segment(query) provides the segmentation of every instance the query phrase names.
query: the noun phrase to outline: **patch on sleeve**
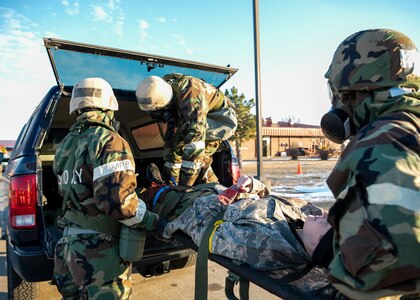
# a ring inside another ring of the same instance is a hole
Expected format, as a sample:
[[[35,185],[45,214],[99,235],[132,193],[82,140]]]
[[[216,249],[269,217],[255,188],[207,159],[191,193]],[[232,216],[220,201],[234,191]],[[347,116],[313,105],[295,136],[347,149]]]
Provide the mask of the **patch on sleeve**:
[[[93,180],[96,180],[102,177],[107,176],[113,173],[124,171],[135,171],[135,169],[133,165],[130,160],[126,159],[126,160],[112,162],[99,166],[94,169]]]

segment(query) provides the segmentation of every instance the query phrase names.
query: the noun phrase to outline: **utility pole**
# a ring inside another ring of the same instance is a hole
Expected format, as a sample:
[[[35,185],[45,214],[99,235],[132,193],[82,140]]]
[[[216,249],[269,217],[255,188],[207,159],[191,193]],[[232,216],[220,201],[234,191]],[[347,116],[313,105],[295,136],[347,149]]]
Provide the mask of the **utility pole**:
[[[264,176],[263,175],[263,166],[262,143],[262,129],[261,104],[260,81],[260,63],[259,30],[259,5],[258,0],[253,0],[253,8],[254,42],[254,55],[255,77],[255,85],[256,107],[256,127],[257,155],[257,179],[262,180]]]

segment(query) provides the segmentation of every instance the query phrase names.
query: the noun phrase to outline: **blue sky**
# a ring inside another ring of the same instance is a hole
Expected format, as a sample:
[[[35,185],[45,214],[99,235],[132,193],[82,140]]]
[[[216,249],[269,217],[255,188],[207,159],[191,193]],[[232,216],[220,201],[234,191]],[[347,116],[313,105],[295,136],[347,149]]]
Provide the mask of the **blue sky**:
[[[223,86],[223,90],[235,86],[248,98],[255,98],[253,28],[252,0],[152,0],[107,0],[103,1],[89,0],[1,0],[0,5],[0,100],[1,114],[0,139],[15,139],[32,112],[55,81],[43,42],[42,37],[54,37],[62,39],[197,61],[224,66],[229,65],[240,70]],[[274,122],[292,116],[307,124],[319,124],[320,119],[330,106],[326,81],[323,76],[328,67],[335,49],[344,38],[357,31],[370,28],[389,28],[402,31],[420,45],[420,0],[354,0],[350,1],[328,0],[259,0],[259,8],[261,85],[262,117],[272,117]]]

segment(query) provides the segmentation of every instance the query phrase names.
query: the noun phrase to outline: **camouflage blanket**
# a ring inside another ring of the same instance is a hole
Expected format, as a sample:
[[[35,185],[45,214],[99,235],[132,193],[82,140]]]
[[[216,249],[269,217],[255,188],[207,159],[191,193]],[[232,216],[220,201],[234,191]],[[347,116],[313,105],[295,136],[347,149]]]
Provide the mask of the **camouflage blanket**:
[[[215,228],[210,238],[211,252],[245,263],[257,270],[271,270],[293,268],[305,266],[310,262],[311,258],[291,231],[287,222],[286,215],[298,217],[305,219],[305,215],[299,208],[290,206],[271,196],[260,199],[257,195],[252,195],[226,207],[220,203],[216,194],[200,197],[176,219],[167,225],[164,232],[164,237],[170,238],[173,233],[180,230],[190,236],[196,245],[200,245],[203,233],[215,217],[224,212],[223,222]]]

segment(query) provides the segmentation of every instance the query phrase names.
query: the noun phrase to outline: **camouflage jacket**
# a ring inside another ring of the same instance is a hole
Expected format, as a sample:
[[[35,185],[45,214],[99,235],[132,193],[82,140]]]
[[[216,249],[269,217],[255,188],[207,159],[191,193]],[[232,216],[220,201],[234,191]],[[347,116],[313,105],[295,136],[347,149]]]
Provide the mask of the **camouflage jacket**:
[[[207,116],[208,112],[216,110],[223,106],[225,99],[224,94],[215,87],[198,78],[190,76],[178,74],[169,74],[164,77],[165,80],[169,80],[172,86],[174,94],[175,104],[177,112],[177,129],[179,130],[185,145],[196,142],[205,141],[206,133]],[[188,150],[184,158],[189,159]]]
[[[171,153],[165,156],[165,161],[169,161],[169,163],[176,163],[171,159],[173,152],[182,159],[181,166],[185,174],[196,174],[203,163],[206,147],[206,135],[208,128],[208,113],[219,109],[226,104],[232,105],[229,99],[226,98],[223,93],[213,86],[200,79],[190,76],[178,74],[168,74],[163,78],[170,82],[172,86],[174,94],[174,101],[172,109],[173,118],[168,123],[168,128],[166,134],[165,152]],[[188,178],[184,178],[180,184],[184,184],[193,185]]]
[[[93,111],[84,113],[77,118],[77,122],[71,127],[70,132],[57,147],[53,168],[58,180],[59,191],[63,196],[66,184],[69,184],[73,194],[86,215],[93,216],[100,214],[105,214],[116,220],[124,220],[135,216],[139,201],[135,193],[136,179],[133,156],[127,142],[110,126],[111,120],[107,113]],[[76,208],[69,197],[66,205],[70,208]],[[74,165],[70,165],[70,156],[74,156]]]
[[[336,231],[334,248],[335,257],[330,265],[330,278],[335,287],[351,298],[360,299],[364,296],[372,298],[381,296],[411,292],[420,290],[420,244],[419,240],[420,224],[420,120],[420,92],[393,97],[390,90],[376,92],[356,109],[355,118],[359,131],[350,141],[327,180],[329,186],[337,200],[330,210],[329,221]]]
[[[289,226],[289,222],[304,222],[307,213],[316,214],[323,214],[320,209],[303,201],[300,205],[268,195],[260,198],[257,193],[266,190],[264,185],[254,180],[254,194],[241,194],[241,200],[225,207],[218,199],[218,195],[227,189],[219,184],[214,185],[213,192],[199,197],[176,219],[167,225],[163,235],[168,238],[177,230],[181,230],[191,237],[196,245],[200,245],[203,234],[205,230],[217,216],[224,212],[223,221],[220,225],[216,225],[210,238],[211,252],[239,261],[259,270],[270,270],[291,268],[296,269],[304,267],[310,262],[311,258],[301,243],[293,233]],[[166,200],[171,204],[171,198]]]

